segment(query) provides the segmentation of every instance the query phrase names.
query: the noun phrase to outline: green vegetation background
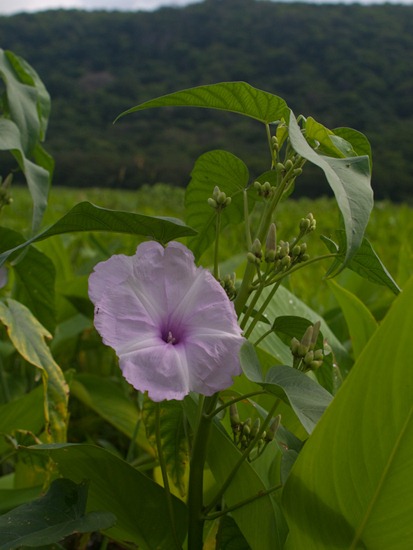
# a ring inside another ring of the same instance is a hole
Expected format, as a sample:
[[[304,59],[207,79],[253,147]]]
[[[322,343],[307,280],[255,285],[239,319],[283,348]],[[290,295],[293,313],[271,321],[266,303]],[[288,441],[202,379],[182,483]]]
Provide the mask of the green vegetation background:
[[[278,3],[260,0],[206,0],[183,8],[163,8],[150,13],[56,11],[0,17],[0,46],[25,58],[40,74],[52,96],[52,114],[46,147],[56,160],[55,185],[87,187],[136,189],[144,183],[166,182],[178,186],[186,186],[195,159],[206,150],[224,148],[241,157],[256,175],[267,168],[267,150],[261,125],[234,115],[189,109],[151,111],[129,116],[113,126],[112,121],[123,110],[151,98],[191,86],[230,80],[241,80],[284,97],[296,114],[311,115],[328,127],[349,126],[364,132],[371,142],[374,156],[373,185],[377,199],[411,200],[413,196],[413,62],[413,6],[391,5],[314,5],[298,3]],[[316,196],[328,192],[322,175],[314,168],[297,186],[297,195]],[[12,165],[12,158],[2,155],[0,159],[3,175]]]

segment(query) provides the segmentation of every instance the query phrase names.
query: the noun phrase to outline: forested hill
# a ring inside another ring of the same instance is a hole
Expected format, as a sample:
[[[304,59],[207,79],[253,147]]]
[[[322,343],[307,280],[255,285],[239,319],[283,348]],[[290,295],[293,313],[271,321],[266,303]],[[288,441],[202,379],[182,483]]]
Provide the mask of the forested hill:
[[[233,115],[193,109],[160,109],[130,115],[113,126],[112,121],[122,111],[140,102],[187,87],[231,80],[244,80],[252,85],[283,97],[296,114],[311,115],[328,127],[350,126],[364,132],[372,142],[374,157],[374,186],[377,197],[391,197],[398,200],[413,198],[413,6],[381,5],[318,5],[250,0],[207,0],[184,8],[164,8],[148,13],[56,11],[0,17],[0,48],[11,50],[29,61],[41,76],[51,94],[53,110],[46,146],[56,159],[55,185],[122,187],[135,188],[143,183],[160,181],[183,185],[187,183],[194,160],[203,152],[217,148],[226,148],[244,160],[255,175],[268,168],[267,143],[261,124]],[[320,173],[314,172],[296,190],[311,195],[325,192],[327,187]]]

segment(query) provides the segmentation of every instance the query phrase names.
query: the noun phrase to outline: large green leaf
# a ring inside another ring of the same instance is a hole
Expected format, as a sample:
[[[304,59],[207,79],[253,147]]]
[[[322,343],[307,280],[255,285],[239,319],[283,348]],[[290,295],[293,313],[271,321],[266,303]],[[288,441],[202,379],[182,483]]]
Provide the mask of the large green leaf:
[[[413,490],[413,386],[411,382],[411,335],[413,324],[413,278],[396,299],[381,325],[367,344],[335,398],[306,444],[291,472],[284,491],[283,500],[290,529],[289,548],[323,549],[358,548],[402,550],[413,547],[413,531],[411,521],[413,513],[413,501],[411,497]]]
[[[291,406],[307,432],[311,433],[327,407],[330,403],[333,397],[323,387],[302,372],[285,365],[281,365],[270,368],[265,377],[263,377],[259,361],[254,348],[248,341],[241,349],[240,354],[241,366],[245,375],[252,381],[259,384],[268,392],[278,397]]]
[[[13,266],[17,279],[17,283],[14,289],[14,297],[24,304],[31,310],[34,315],[50,332],[54,332],[56,322],[55,301],[55,268],[53,262],[44,254],[33,247],[29,247],[25,255],[20,258]],[[12,230],[0,227],[0,252],[6,251],[23,243],[24,239],[22,235]]]
[[[50,337],[48,331],[42,326],[25,306],[14,300],[8,299],[5,303],[0,301],[0,320],[6,325],[9,337],[16,349],[25,360],[41,370],[44,388],[44,411],[46,423],[46,432],[52,441],[64,441],[66,437],[66,431],[68,419],[68,388],[61,370],[55,361],[44,339]]]
[[[396,295],[400,292],[400,288],[388,271],[374,250],[370,242],[365,238],[363,238],[360,247],[348,263],[346,267],[355,272],[362,277],[374,283],[386,286]],[[345,236],[343,231],[336,231],[338,241],[338,245],[329,238],[325,236],[320,237],[330,251],[339,255],[334,261],[332,266],[330,267],[329,272],[333,272],[339,267],[345,256],[346,248]]]
[[[38,434],[43,427],[45,422],[44,412],[42,407],[43,403],[43,388],[40,386],[30,392],[8,403],[0,405],[0,454],[10,448],[3,436],[12,434],[16,430],[26,430]]]
[[[36,164],[27,158],[24,152],[21,141],[21,134],[18,127],[12,120],[4,119],[0,119],[0,150],[12,152],[25,176],[32,197],[33,205],[33,213],[32,230],[36,231],[40,226],[43,215],[46,208],[50,184],[50,174],[43,166]]]
[[[378,324],[372,314],[359,298],[344,288],[339,285],[334,281],[327,281],[330,287],[343,312],[349,331],[352,342],[353,350],[355,358],[357,358],[377,328]]]
[[[136,106],[122,113],[117,120],[124,115],[146,109],[170,106],[185,106],[217,109],[241,114],[255,119],[264,123],[271,123],[287,117],[289,110],[284,100],[279,97],[251,86],[244,82],[226,82],[187,89],[159,97]]]
[[[143,427],[135,434],[136,427],[140,417],[140,413],[134,403],[125,394],[116,380],[101,377],[103,376],[86,373],[75,374],[70,383],[70,388],[71,394],[93,410],[113,426],[130,438],[136,436],[136,443],[147,451],[151,450],[146,440]]]
[[[168,473],[181,495],[185,497],[186,491],[185,477],[188,470],[189,458],[189,450],[183,409],[180,401],[164,401],[161,403],[155,403],[147,398],[144,403],[143,412],[143,419],[145,426],[148,439],[155,451],[158,452],[156,435],[157,425],[157,408],[159,411],[159,420],[160,424],[159,428],[162,450],[166,463]]]
[[[106,231],[139,235],[152,238],[164,244],[172,240],[182,237],[195,235],[196,231],[185,225],[177,218],[153,217],[98,207],[88,202],[81,202],[75,206],[59,220],[49,228],[22,244],[0,255],[0,266],[13,253],[34,242],[42,240],[58,234],[89,231]]]
[[[341,269],[352,258],[361,244],[373,205],[373,194],[370,184],[370,162],[368,156],[337,158],[318,154],[307,142],[292,112],[289,119],[289,135],[292,146],[297,153],[323,170],[335,196],[342,215],[346,238],[346,250]]]
[[[277,504],[271,496],[267,494],[231,512],[240,530],[250,546],[255,550],[267,550],[271,548],[275,550],[282,548],[286,535],[284,520]],[[226,480],[241,456],[240,452],[218,422],[213,422],[208,448],[207,460],[219,488]],[[258,497],[261,493],[269,488],[260,477],[250,462],[244,461],[225,493],[224,499],[227,506],[234,506],[239,503],[254,496]],[[188,396],[183,402],[184,409],[193,428],[195,424],[197,406],[192,396]]]
[[[116,518],[112,513],[95,511],[85,514],[88,488],[87,483],[83,482],[78,485],[67,479],[57,479],[52,483],[47,494],[29,503],[24,504],[0,517],[0,550],[12,550],[24,546],[42,548],[47,544],[55,543],[76,532],[91,532],[109,528],[115,523]]]
[[[55,461],[62,475],[78,483],[85,479],[90,481],[87,511],[102,510],[113,513],[117,518],[117,524],[108,531],[108,535],[118,540],[134,542],[145,550],[163,549],[168,550],[175,547],[168,517],[168,508],[164,490],[149,478],[113,454],[101,448],[85,444],[57,444],[36,446],[27,450],[31,453],[45,454]],[[176,531],[181,545],[186,535],[186,507],[179,499],[172,497]]]
[[[188,244],[197,260],[214,240],[216,233],[216,211],[210,207],[207,201],[212,194],[216,185],[232,199],[231,204],[221,212],[221,230],[231,223],[240,223],[244,217],[244,206],[243,191],[247,187],[249,175],[247,167],[240,159],[228,152],[216,150],[204,154],[198,158],[191,174],[191,180],[186,190],[185,197],[185,204],[187,212],[186,223],[198,231],[197,235],[189,240]]]
[[[50,97],[39,76],[29,64],[20,57],[11,52],[0,49],[0,73],[5,83],[7,98],[7,108],[9,117],[16,123],[21,132],[23,149],[26,155],[32,153],[37,141],[44,139],[50,110]]]

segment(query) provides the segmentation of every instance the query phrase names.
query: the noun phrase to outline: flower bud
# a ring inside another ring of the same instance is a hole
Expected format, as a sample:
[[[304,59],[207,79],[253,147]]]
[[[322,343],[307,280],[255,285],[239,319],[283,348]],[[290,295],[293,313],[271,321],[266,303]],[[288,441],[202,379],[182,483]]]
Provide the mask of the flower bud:
[[[229,408],[230,414],[230,422],[232,427],[236,426],[240,426],[240,419],[237,407],[235,403],[234,403],[230,405],[230,410]]]
[[[243,435],[248,437],[250,436],[251,428],[251,418],[249,418],[243,423],[242,428],[242,433]]]
[[[260,419],[258,418],[256,418],[251,428],[250,436],[253,438],[257,435],[260,428]]]
[[[310,350],[310,351],[307,352],[304,357],[304,362],[307,366],[308,365],[313,361],[314,357],[314,352]]]
[[[291,260],[290,256],[287,255],[282,258],[281,263],[282,268],[287,269],[289,268],[291,264]]]
[[[289,158],[285,163],[285,170],[287,171],[291,170],[292,166],[293,168],[293,163]]]
[[[275,259],[277,246],[276,245],[276,227],[274,223],[271,223],[267,234],[266,243],[266,249],[265,258],[266,262],[273,262]]]
[[[207,200],[209,206],[212,208],[216,209],[218,205],[217,206],[217,201],[211,197]]]
[[[251,247],[251,251],[254,255],[256,258],[261,259],[262,257],[262,246],[260,241],[258,240],[260,239],[255,239]]]
[[[271,422],[267,433],[265,438],[267,442],[269,442],[273,440],[280,425],[281,419],[281,415],[277,415]]]
[[[313,360],[308,366],[312,371],[316,370],[322,366],[323,362],[322,360],[316,361],[317,360]]]

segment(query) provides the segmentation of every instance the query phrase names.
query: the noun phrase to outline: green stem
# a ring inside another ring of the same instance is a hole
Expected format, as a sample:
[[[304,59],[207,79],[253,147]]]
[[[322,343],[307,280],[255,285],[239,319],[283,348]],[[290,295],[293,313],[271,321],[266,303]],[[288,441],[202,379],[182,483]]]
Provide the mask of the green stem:
[[[290,172],[289,172],[282,180],[278,186],[274,195],[266,204],[257,234],[257,238],[263,243],[265,238],[266,238],[271,221],[273,213],[279,202],[282,196],[286,186]],[[240,316],[249,297],[251,288],[250,287],[252,281],[255,274],[256,268],[252,263],[248,263],[244,275],[240,288],[234,302],[235,309],[238,316]]]
[[[236,398],[232,399],[221,406],[213,410],[213,411],[207,416],[212,417],[218,414],[233,404],[238,403],[236,402],[242,401],[251,397],[258,395],[266,394],[267,392],[264,390],[259,390],[257,391],[252,392],[245,394],[244,394]]]
[[[193,550],[202,550],[203,546],[203,530],[204,526],[203,503],[203,479],[207,448],[213,419],[211,413],[215,408],[219,394],[216,394],[204,400],[201,414],[195,434],[190,465],[190,471],[188,493],[188,549]]]
[[[216,214],[216,234],[215,238],[214,261],[214,276],[218,281],[219,277],[219,244],[221,224],[221,213],[220,209],[217,209]]]
[[[276,399],[266,418],[260,427],[255,437],[251,441],[238,460],[230,473],[209,505],[205,507],[204,514],[207,515],[220,501],[233,480],[239,469],[247,458],[269,424],[278,406],[280,400]],[[192,547],[188,547],[192,550]]]
[[[4,398],[4,400],[7,404],[11,399],[11,395],[10,391],[4,368],[4,365],[1,356],[0,357],[0,382],[3,392]]]
[[[126,458],[126,462],[131,463],[133,459],[133,453],[135,446],[135,444],[139,429],[141,422],[141,420],[140,415],[135,425],[131,440],[128,450]]]
[[[282,488],[284,486],[281,484],[270,488],[259,492],[258,494],[254,495],[230,507],[226,507],[225,510],[218,512],[210,514],[207,516],[205,516],[205,520],[213,520],[223,516],[252,502],[270,494]]]
[[[281,283],[279,280],[273,287],[252,321],[249,326],[245,333],[245,337],[248,338],[251,334],[256,325],[261,317],[264,313],[267,307],[273,298]]]
[[[169,518],[171,526],[171,529],[176,549],[179,550],[181,546],[177,535],[175,523],[175,519],[173,507],[172,495],[170,489],[165,458],[163,453],[162,446],[160,430],[160,405],[158,402],[156,405],[156,441],[159,463],[161,470],[163,482],[165,490]]]
[[[250,226],[249,211],[248,204],[248,200],[247,189],[244,189],[243,194],[244,215],[245,231],[247,250],[250,250],[252,246],[252,242]]]
[[[241,329],[244,329],[248,321],[249,317],[250,317],[259,298],[265,286],[264,281],[263,281],[256,290],[249,304],[240,324]]]

